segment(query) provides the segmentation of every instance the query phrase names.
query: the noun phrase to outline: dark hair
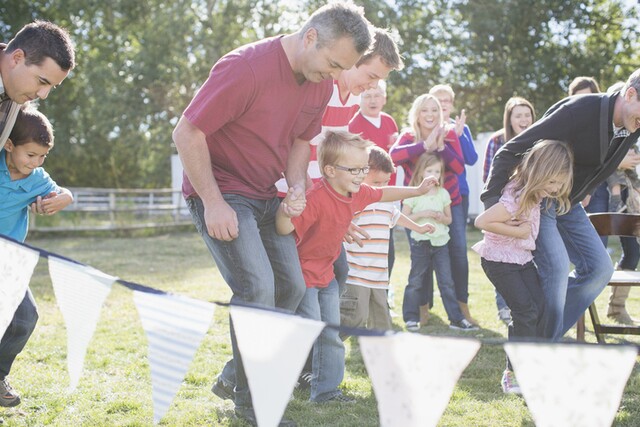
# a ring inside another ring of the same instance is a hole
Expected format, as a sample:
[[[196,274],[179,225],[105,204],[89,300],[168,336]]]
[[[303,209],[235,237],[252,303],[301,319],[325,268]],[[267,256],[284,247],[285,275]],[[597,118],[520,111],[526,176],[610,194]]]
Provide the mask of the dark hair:
[[[387,173],[394,173],[395,170],[392,159],[388,153],[380,147],[376,145],[370,147],[368,164],[371,170],[375,170],[380,171]]]
[[[371,47],[373,35],[372,27],[368,20],[364,17],[364,8],[356,6],[350,1],[340,2],[330,3],[322,7],[312,14],[305,24],[300,32],[303,36],[310,28],[314,28],[317,33],[317,47],[320,48],[329,45],[343,37],[348,37],[352,39],[356,51],[360,54],[367,52]]]
[[[571,96],[577,94],[575,93],[584,89],[589,89],[591,93],[599,93],[600,89],[597,82],[593,77],[584,76],[580,76],[573,79],[569,86],[568,94]]]
[[[529,108],[531,113],[532,118],[532,122],[535,122],[535,110],[532,104],[527,100],[521,97],[511,97],[505,105],[505,109],[503,117],[503,126],[505,138],[505,142],[507,142],[515,136],[516,136],[511,123],[511,116],[514,108],[518,106],[524,106]]]
[[[359,66],[372,60],[375,56],[379,56],[384,64],[394,70],[402,70],[404,66],[403,60],[398,50],[397,44],[390,33],[387,30],[379,28],[374,28],[374,41],[372,49],[362,56],[356,65]]]
[[[67,31],[48,21],[37,20],[24,26],[7,45],[5,52],[10,53],[20,48],[24,52],[26,65],[41,65],[44,60],[48,57],[52,58],[63,71],[69,71],[75,67],[75,59],[74,46]]]
[[[51,124],[44,114],[40,112],[35,108],[28,104],[19,109],[15,123],[9,137],[14,146],[22,145],[31,142],[35,142],[41,146],[52,147],[54,143],[53,129]]]

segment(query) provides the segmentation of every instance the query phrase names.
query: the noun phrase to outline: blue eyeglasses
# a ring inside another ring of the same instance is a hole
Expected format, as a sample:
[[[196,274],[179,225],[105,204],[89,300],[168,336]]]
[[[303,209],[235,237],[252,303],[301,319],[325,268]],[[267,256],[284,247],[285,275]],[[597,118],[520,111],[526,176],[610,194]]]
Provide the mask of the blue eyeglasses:
[[[364,167],[360,168],[349,168],[342,166],[338,165],[334,165],[335,168],[339,170],[346,171],[347,171],[351,174],[356,176],[362,173],[366,175],[369,172],[370,168],[369,166]]]

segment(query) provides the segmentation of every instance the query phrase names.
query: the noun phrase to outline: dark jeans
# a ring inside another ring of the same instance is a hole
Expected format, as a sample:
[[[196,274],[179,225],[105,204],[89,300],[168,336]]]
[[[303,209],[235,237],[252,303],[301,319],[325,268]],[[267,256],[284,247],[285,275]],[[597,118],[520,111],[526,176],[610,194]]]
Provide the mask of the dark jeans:
[[[535,265],[531,261],[524,265],[488,261],[482,257],[481,264],[483,269],[491,282],[504,298],[510,308],[513,321],[512,325],[509,329],[509,339],[518,338],[542,337],[544,330],[543,314],[544,308],[544,294],[540,283]]]
[[[38,318],[37,308],[30,290],[27,290],[24,298],[17,308],[11,321],[0,342],[0,380],[4,379],[9,373],[12,365],[16,357],[24,348],[35,328]]]
[[[410,238],[411,252],[411,267],[408,282],[403,299],[403,318],[404,322],[412,321],[419,322],[420,290],[424,283],[424,277],[432,267],[435,271],[439,290],[449,321],[455,323],[461,321],[464,317],[456,300],[455,291],[451,271],[448,246],[432,246],[430,241],[417,241]]]

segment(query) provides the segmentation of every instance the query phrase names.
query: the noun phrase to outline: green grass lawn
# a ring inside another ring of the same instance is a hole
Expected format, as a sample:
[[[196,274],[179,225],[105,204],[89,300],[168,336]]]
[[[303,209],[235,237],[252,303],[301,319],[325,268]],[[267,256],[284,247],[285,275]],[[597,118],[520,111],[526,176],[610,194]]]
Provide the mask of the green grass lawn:
[[[56,305],[45,259],[40,259],[30,286],[39,305],[40,319],[34,335],[14,365],[11,375],[12,385],[23,395],[23,403],[15,409],[0,409],[0,419],[10,426],[152,426],[151,384],[145,337],[129,290],[116,283],[103,308],[96,332],[88,350],[84,373],[74,394],[67,391],[69,382],[66,365],[66,333],[61,314]],[[134,282],[207,301],[229,301],[230,294],[202,241],[193,231],[149,237],[120,237],[44,238],[27,241],[32,245],[90,265],[106,273]],[[465,371],[440,422],[440,426],[534,426],[523,398],[503,395],[499,383],[504,364],[504,353],[500,345],[483,344],[478,354]],[[232,402],[220,400],[210,392],[211,383],[231,353],[228,335],[228,313],[226,308],[217,307],[213,323],[198,352],[179,392],[161,424],[171,426],[240,426],[245,425],[234,418]],[[351,406],[314,405],[307,402],[308,395],[296,391],[294,400],[289,404],[286,415],[304,426],[378,426],[376,400],[356,342],[351,338],[347,343],[347,361],[344,389],[359,400]],[[420,333],[438,335],[465,335],[485,339],[504,339],[507,329],[497,318],[493,289],[481,270],[478,256],[470,250],[470,306],[472,314],[481,322],[481,330],[470,333],[457,333],[450,330],[438,294],[430,322]],[[637,365],[627,385],[615,423],[616,426],[637,426],[640,419],[640,375]],[[396,231],[396,262],[391,280],[395,293],[395,312],[400,314],[402,293],[409,271],[408,245],[403,231]],[[631,313],[640,318],[640,292],[633,291],[628,303]],[[608,294],[607,290],[597,301],[603,315]],[[469,230],[469,246],[479,240],[480,233]],[[400,317],[394,317],[394,327],[400,331],[404,327]],[[595,339],[587,320],[587,341],[595,343]],[[622,342],[621,337],[609,337],[608,342]],[[638,337],[624,338],[639,345]],[[573,330],[566,338],[576,337]],[[418,359],[406,363],[421,363]]]

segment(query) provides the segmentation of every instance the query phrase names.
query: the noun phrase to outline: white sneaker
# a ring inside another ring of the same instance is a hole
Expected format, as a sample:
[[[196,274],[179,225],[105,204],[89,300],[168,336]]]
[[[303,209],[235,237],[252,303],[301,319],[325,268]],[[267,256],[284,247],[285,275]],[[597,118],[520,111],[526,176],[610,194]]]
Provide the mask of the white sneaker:
[[[506,307],[501,309],[498,312],[498,317],[507,327],[512,322],[512,318],[510,308]]]
[[[420,325],[419,322],[412,321],[408,321],[405,325],[407,330],[413,332],[415,332],[419,330],[420,329]]]

